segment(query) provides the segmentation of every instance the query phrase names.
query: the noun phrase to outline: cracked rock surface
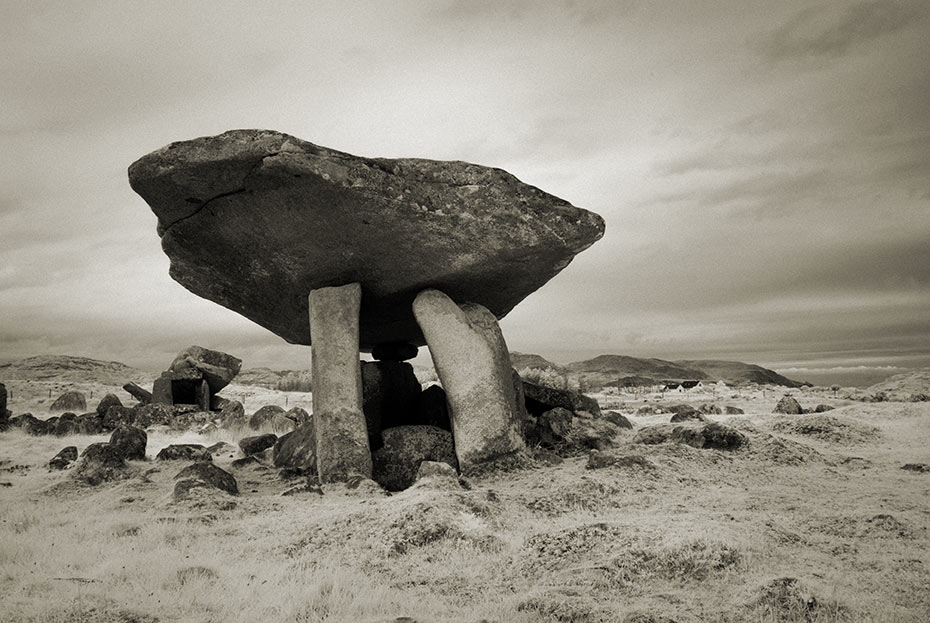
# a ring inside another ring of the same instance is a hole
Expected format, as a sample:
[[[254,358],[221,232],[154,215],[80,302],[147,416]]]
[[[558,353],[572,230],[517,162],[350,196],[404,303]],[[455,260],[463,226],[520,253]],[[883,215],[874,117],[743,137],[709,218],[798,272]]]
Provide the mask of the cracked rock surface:
[[[282,133],[262,130],[235,130],[216,136],[174,143],[143,157],[129,167],[130,183],[156,213],[163,249],[171,261],[170,276],[191,291],[240,313],[292,343],[309,344],[307,295],[315,288],[359,282],[363,289],[359,337],[363,351],[387,342],[425,343],[410,308],[415,295],[425,288],[437,288],[459,303],[472,302],[485,306],[499,318],[565,267],[573,257],[603,236],[604,221],[598,216],[524,183],[502,170],[457,161],[363,158],[319,146]]]

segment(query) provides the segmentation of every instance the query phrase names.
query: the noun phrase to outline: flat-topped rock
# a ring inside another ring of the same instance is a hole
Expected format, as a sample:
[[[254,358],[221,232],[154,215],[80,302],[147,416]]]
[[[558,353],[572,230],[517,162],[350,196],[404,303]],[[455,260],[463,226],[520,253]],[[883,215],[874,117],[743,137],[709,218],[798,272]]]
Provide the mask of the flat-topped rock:
[[[479,303],[500,318],[565,267],[575,255],[597,241],[605,232],[602,218],[522,182],[503,170],[466,163],[413,159],[379,159],[356,157],[273,131],[239,130],[173,144],[142,157],[128,169],[131,187],[147,201],[158,218],[163,249],[171,261],[170,275],[192,292],[238,312],[293,343],[310,344],[307,293],[319,288],[354,283],[362,284],[360,344],[364,351],[391,341],[422,345],[424,338],[412,314],[412,300],[425,288],[439,289],[455,301]]]

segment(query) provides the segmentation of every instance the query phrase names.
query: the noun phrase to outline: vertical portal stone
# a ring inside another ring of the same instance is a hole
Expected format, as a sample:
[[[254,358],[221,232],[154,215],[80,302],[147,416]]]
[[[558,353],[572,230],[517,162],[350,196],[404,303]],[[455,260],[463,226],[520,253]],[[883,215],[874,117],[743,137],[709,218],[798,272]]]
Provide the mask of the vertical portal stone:
[[[322,288],[311,291],[309,298],[309,309],[312,347],[313,415],[316,439],[318,473],[322,483],[340,481],[355,473],[370,478],[372,465],[366,423],[362,408],[362,390],[359,355],[359,314],[361,299],[361,286],[357,283],[342,286]]]
[[[480,305],[468,304],[461,308],[446,295],[436,290],[425,290],[418,295],[413,304],[414,315],[425,337],[438,374],[446,392],[450,410],[456,454],[462,469],[524,449],[514,391],[509,355],[497,321],[493,314]]]
[[[151,403],[173,405],[174,403],[172,385],[172,379],[164,376],[162,376],[154,380]]]

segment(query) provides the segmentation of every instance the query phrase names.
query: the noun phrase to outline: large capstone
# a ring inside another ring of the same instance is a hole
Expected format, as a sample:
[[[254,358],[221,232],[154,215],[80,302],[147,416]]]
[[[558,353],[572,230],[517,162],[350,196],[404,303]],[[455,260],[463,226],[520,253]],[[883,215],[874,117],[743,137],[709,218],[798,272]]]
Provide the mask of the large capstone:
[[[190,291],[238,312],[293,343],[310,344],[307,294],[320,288],[357,282],[361,285],[360,346],[366,351],[387,343],[425,344],[412,312],[413,300],[422,289],[437,288],[459,303],[478,303],[500,318],[565,267],[575,255],[597,241],[605,232],[602,218],[522,182],[503,170],[466,163],[413,159],[376,159],[359,157],[329,149],[278,132],[258,130],[235,130],[216,136],[174,143],[142,158],[129,167],[130,185],[147,201],[158,218],[163,249],[171,261],[170,275]]]

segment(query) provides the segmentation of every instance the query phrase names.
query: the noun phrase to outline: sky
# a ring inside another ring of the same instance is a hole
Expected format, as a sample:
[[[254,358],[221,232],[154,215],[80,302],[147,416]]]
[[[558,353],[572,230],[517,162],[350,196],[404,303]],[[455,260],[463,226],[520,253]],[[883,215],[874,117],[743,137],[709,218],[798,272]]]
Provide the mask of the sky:
[[[83,355],[159,371],[191,343],[241,356],[245,367],[309,368],[309,347],[294,346],[233,312],[197,297],[170,279],[151,210],[128,186],[126,168],[136,159],[169,143],[239,128],[272,129],[361,156],[462,160],[505,169],[522,180],[604,217],[607,234],[500,322],[510,348],[564,363],[607,353],[668,359],[718,358],[758,363],[802,380],[840,373],[879,375],[930,364],[930,4],[923,0],[771,2],[765,0],[603,1],[439,0],[380,2],[0,1],[0,361],[42,354]]]

